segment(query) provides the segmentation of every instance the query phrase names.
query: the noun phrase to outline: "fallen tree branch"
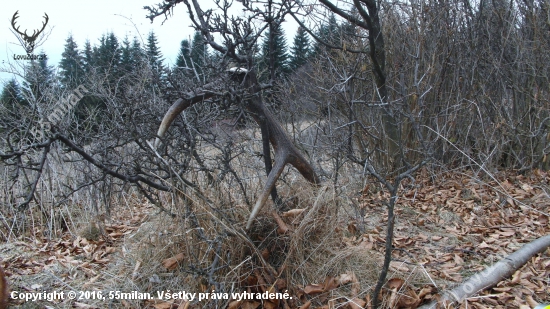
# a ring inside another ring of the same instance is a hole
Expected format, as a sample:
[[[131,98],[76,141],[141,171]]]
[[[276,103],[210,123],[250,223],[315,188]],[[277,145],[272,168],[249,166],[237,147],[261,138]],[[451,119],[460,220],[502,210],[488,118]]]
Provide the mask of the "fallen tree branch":
[[[526,244],[518,250],[498,262],[494,265],[485,269],[481,272],[474,275],[464,282],[450,291],[443,292],[441,297],[438,303],[443,303],[447,302],[451,304],[459,303],[468,298],[486,289],[494,286],[504,279],[507,278],[524,265],[535,255],[545,251],[550,245],[550,235],[546,235]],[[418,308],[420,309],[436,309],[438,302],[435,301]]]

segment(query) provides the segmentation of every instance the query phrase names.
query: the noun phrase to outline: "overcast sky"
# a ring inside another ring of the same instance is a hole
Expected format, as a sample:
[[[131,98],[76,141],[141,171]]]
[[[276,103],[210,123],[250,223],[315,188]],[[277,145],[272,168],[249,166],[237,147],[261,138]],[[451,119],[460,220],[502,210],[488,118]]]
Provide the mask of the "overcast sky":
[[[186,7],[182,4],[177,5],[172,16],[161,25],[164,17],[158,17],[153,24],[145,17],[148,12],[142,8],[146,6],[153,6],[162,0],[89,0],[85,1],[77,0],[70,1],[64,0],[27,0],[23,1],[3,1],[0,16],[0,83],[7,81],[13,75],[2,72],[8,70],[10,65],[19,65],[25,63],[23,60],[13,61],[13,54],[22,55],[26,53],[12,32],[11,19],[15,12],[19,10],[19,17],[16,22],[21,31],[28,29],[27,33],[32,35],[33,29],[39,29],[42,25],[44,13],[48,13],[49,21],[45,31],[51,31],[49,36],[40,47],[36,48],[34,53],[38,54],[42,49],[48,56],[48,65],[58,65],[68,35],[72,33],[81,51],[86,39],[90,40],[92,45],[97,44],[101,35],[113,31],[121,42],[127,34],[131,41],[135,35],[140,40],[146,41],[148,33],[153,30],[157,37],[161,51],[165,59],[165,64],[172,65],[175,61],[179,48],[181,40],[191,38],[194,30],[190,27],[191,23],[187,16]],[[287,36],[287,41],[290,45],[297,27],[292,21],[283,23]],[[201,0],[205,5],[213,0]]]

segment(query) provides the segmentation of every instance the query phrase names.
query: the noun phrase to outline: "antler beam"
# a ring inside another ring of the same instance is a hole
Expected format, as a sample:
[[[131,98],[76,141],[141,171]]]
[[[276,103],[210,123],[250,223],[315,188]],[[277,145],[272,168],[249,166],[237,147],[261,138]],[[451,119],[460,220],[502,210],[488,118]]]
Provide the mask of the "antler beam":
[[[244,78],[244,84],[251,93],[246,105],[247,110],[259,126],[265,126],[269,135],[269,140],[275,152],[275,163],[269,174],[266,182],[255,205],[252,210],[246,226],[248,230],[251,226],[253,221],[267,200],[272,189],[273,189],[285,166],[289,163],[295,167],[305,179],[312,183],[317,184],[321,182],[311,166],[294,145],[281,126],[274,118],[270,111],[264,105],[259,94],[261,90],[258,83],[254,72],[236,70],[232,73],[240,75],[239,77]],[[167,130],[176,117],[186,109],[194,104],[202,101],[217,94],[213,92],[203,91],[186,98],[180,98],[173,104],[165,115],[158,130],[155,146],[157,146]]]

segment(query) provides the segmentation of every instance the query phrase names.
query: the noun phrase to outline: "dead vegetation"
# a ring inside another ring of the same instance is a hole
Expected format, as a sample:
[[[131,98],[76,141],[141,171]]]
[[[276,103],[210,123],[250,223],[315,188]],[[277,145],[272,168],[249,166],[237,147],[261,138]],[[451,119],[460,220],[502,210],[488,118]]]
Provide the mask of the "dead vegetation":
[[[60,233],[58,237],[47,237],[42,229],[33,229],[28,235],[1,245],[2,263],[13,291],[74,290],[102,291],[105,296],[111,291],[152,293],[156,298],[157,291],[186,291],[190,293],[203,293],[212,291],[243,292],[288,291],[293,300],[260,303],[259,300],[239,301],[230,299],[191,301],[186,308],[275,308],[279,306],[290,308],[360,308],[369,303],[371,290],[379,272],[383,257],[386,216],[384,209],[385,193],[374,185],[367,185],[361,193],[342,192],[329,185],[318,188],[307,185],[303,180],[301,184],[285,185],[284,196],[293,196],[292,209],[281,216],[289,230],[282,235],[268,210],[262,212],[247,239],[241,227],[248,211],[244,206],[233,205],[230,210],[241,222],[230,225],[220,218],[224,210],[216,209],[200,200],[175,196],[171,210],[176,217],[163,213],[135,194],[128,195],[126,205],[120,205],[110,218],[75,224],[71,232]],[[437,293],[455,285],[534,239],[549,233],[548,173],[537,170],[530,174],[500,173],[495,180],[476,178],[472,172],[431,174],[423,170],[413,183],[403,183],[409,190],[398,202],[393,254],[388,283],[382,293],[384,308],[413,308],[436,297]],[[475,297],[467,299],[459,308],[511,308],[550,301],[548,286],[550,255],[548,251],[534,258],[509,279]],[[26,309],[53,305],[57,308],[85,307],[94,308],[174,308],[181,305],[181,301],[151,300],[92,300],[37,302],[11,301]],[[97,241],[81,237],[90,224],[103,229]],[[218,192],[212,192],[212,202],[217,205],[229,205]],[[194,216],[186,216],[186,207],[192,207]]]
[[[548,86],[544,31],[529,32],[546,27],[547,4],[531,9],[528,3],[487,8],[480,3],[479,14],[458,0],[439,3],[401,2],[399,6],[367,0],[354,2],[362,19],[325,1],[313,11],[299,3],[268,2],[271,8],[257,11],[254,1],[236,1],[249,13],[245,19],[232,19],[228,5],[220,8],[222,18],[212,18],[194,1],[175,0],[148,7],[150,19],[167,17],[178,2],[188,6],[200,37],[224,57],[203,60],[200,75],[193,63],[180,72],[171,72],[162,86],[159,72],[144,60],[134,72],[105,73],[105,67],[89,69],[86,78],[88,108],[68,113],[65,120],[39,137],[28,131],[41,121],[36,106],[49,111],[65,92],[52,86],[41,96],[28,93],[25,105],[1,108],[0,233],[5,242],[0,252],[13,292],[87,291],[83,298],[33,302],[14,299],[10,302],[16,307],[97,308],[377,308],[418,308],[538,237],[549,234],[548,173],[537,168],[548,168]],[[257,61],[256,46],[264,31],[276,29],[288,14],[306,14],[319,29],[328,19],[327,8],[352,24],[333,21],[353,36],[332,38],[333,48],[319,48],[314,58],[287,78],[275,78],[274,53],[269,51],[269,69]],[[534,257],[507,280],[460,303],[459,308],[515,308],[549,301],[549,250]],[[289,299],[238,299],[230,293],[284,293]],[[172,300],[161,296],[169,292],[207,293],[208,299]],[[226,126],[222,121],[238,116],[239,129]],[[172,128],[159,124],[167,110],[182,112],[165,114]],[[284,166],[290,163],[300,172]],[[217,42],[220,33],[227,39]]]

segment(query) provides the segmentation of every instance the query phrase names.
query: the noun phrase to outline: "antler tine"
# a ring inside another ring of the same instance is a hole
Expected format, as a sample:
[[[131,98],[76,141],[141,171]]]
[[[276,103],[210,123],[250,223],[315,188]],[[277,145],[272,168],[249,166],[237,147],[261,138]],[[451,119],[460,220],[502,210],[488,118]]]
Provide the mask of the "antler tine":
[[[49,15],[48,17],[47,13],[43,13],[45,14],[44,19],[45,17],[45,22],[43,24],[42,29],[38,32],[42,32],[45,28],[49,20]]]
[[[44,19],[45,17],[45,22],[43,24],[42,29],[38,30],[39,29],[33,30],[33,34],[29,37],[27,37],[31,40],[35,40],[40,33],[44,30],[49,20],[49,15],[48,17],[47,13],[43,13],[45,14]]]
[[[25,35],[26,34],[19,31],[19,27],[16,27],[16,19],[19,18],[18,13],[18,11],[16,11],[13,16],[12,19],[11,23],[14,30],[21,35]]]

